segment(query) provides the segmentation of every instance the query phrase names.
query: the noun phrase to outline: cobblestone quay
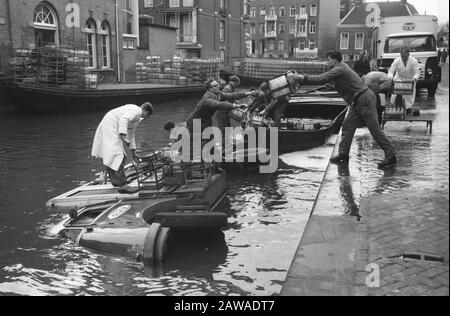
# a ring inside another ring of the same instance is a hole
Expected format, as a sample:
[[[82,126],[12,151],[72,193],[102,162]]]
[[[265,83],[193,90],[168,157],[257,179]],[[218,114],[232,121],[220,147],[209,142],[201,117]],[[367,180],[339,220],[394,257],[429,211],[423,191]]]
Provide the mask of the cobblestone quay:
[[[419,98],[418,103],[422,112],[436,114],[435,129],[430,135],[425,125],[404,122],[386,125],[386,133],[393,141],[398,150],[399,163],[394,169],[378,170],[376,164],[383,159],[383,153],[370,136],[366,130],[360,130],[354,140],[349,167],[330,165],[310,219],[291,267],[281,295],[287,296],[336,295],[377,296],[406,295],[449,295],[449,211],[448,207],[449,193],[449,149],[448,88],[441,87],[435,100]]]

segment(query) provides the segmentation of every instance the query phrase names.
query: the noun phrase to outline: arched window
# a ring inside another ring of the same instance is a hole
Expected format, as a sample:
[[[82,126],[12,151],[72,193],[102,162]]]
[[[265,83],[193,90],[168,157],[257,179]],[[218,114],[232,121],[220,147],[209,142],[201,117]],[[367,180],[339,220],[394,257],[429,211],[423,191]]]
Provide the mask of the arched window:
[[[97,68],[97,53],[96,44],[97,46],[96,39],[96,26],[95,22],[91,19],[87,21],[86,26],[87,52],[88,50],[89,58],[89,67],[92,68]]]
[[[35,9],[33,18],[35,33],[35,43],[37,47],[40,47],[48,45],[59,45],[58,20],[57,15],[55,10],[49,3],[41,2]]]
[[[99,33],[101,41],[101,68],[111,68],[111,52],[110,54],[111,49],[110,30],[110,26],[108,22],[104,21],[101,25],[101,29]]]

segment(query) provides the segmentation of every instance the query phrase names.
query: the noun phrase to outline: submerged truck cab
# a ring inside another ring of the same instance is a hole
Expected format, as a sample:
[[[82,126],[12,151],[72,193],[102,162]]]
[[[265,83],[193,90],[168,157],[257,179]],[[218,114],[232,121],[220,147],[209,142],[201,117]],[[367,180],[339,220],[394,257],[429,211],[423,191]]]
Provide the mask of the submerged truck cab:
[[[438,28],[438,19],[434,16],[409,16],[407,17],[395,17],[383,18],[380,22],[379,26],[375,29],[372,43],[374,54],[377,57],[380,69],[384,69],[389,70],[395,59],[399,57],[401,48],[406,47],[410,48],[410,55],[418,60],[420,67],[421,77],[417,84],[417,89],[427,88],[429,96],[434,96],[441,79],[441,70],[439,62],[436,37]]]

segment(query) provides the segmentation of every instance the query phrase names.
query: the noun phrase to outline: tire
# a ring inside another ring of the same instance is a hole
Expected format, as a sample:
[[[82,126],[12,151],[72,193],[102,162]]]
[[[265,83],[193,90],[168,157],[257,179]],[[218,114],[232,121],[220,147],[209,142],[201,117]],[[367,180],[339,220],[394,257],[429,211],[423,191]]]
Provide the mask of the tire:
[[[433,98],[434,98],[438,87],[438,84],[437,83],[432,85],[427,88],[428,92],[428,97]]]

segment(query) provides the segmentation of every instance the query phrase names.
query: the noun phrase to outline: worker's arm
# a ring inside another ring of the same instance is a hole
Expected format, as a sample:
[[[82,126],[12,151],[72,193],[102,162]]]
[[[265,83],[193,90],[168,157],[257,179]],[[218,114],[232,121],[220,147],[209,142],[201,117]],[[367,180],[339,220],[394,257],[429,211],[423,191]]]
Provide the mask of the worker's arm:
[[[133,122],[140,120],[141,115],[138,111],[134,112],[135,111],[130,111],[122,116],[119,121],[119,133],[121,138],[125,143],[129,144],[131,150],[136,150],[135,135],[135,129],[130,128],[131,125],[134,124]]]
[[[223,102],[210,98],[206,100],[206,106],[216,110],[232,110],[236,108],[241,107],[234,104],[227,102]]]
[[[266,104],[265,98],[265,94],[263,92],[259,92],[252,105],[251,106],[250,105],[249,112],[253,112],[262,104],[266,105],[265,102]]]
[[[236,92],[232,93],[226,92],[221,92],[220,95],[220,99],[224,101],[232,101],[241,99],[245,98],[249,96],[256,96],[257,92],[253,91],[249,91],[247,92]]]
[[[269,104],[263,112],[260,113],[263,115],[264,115],[271,112],[272,110],[276,108],[277,104],[278,106],[279,99],[275,98],[273,98]]]
[[[391,67],[388,74],[390,79],[393,79],[395,76],[397,72],[398,63],[399,59],[396,59],[391,66]]]
[[[420,70],[420,66],[418,62],[416,61],[414,61],[413,64],[414,75],[413,80],[417,81],[419,80],[421,75]]]
[[[329,71],[320,75],[309,75],[303,76],[303,81],[308,82],[310,82],[320,84],[332,83],[343,75],[343,68],[339,67],[335,67]]]

